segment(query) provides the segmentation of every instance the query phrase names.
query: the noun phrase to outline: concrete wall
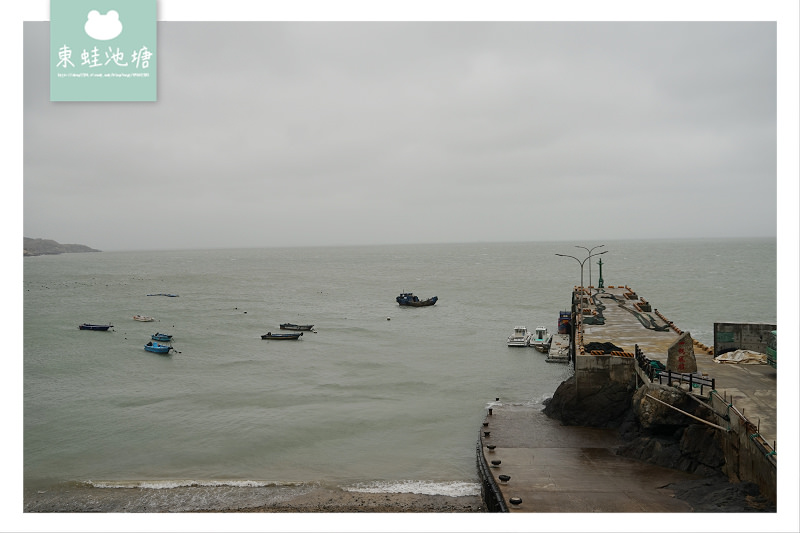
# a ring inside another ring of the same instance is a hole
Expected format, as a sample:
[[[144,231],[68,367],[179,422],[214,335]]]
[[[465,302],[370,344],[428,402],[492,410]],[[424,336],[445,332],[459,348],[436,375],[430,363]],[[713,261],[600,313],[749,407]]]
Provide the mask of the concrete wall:
[[[616,382],[624,384],[631,383],[635,370],[635,359],[632,357],[626,357],[610,355],[580,355],[575,358],[575,373],[582,387],[590,387],[595,386],[599,388],[605,384],[610,380]]]
[[[758,435],[756,426],[742,415],[736,408],[714,391],[710,396],[712,409],[723,416],[717,416],[716,424],[731,428],[723,437],[723,449],[726,461],[725,472],[732,482],[749,481],[758,485],[763,495],[775,502],[777,495],[777,456],[771,446]]]
[[[714,323],[714,355],[735,349],[740,349],[754,351],[760,353],[767,353],[767,347],[771,336],[770,332],[777,329],[775,324],[755,323]]]

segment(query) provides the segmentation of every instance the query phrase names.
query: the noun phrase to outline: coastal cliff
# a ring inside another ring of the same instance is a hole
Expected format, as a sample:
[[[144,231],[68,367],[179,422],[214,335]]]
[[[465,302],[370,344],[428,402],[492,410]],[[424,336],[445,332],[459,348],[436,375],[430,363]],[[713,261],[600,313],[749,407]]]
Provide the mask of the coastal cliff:
[[[52,255],[66,253],[73,253],[96,252],[100,251],[81,244],[62,244],[50,239],[33,238],[23,237],[23,255],[26,256]]]

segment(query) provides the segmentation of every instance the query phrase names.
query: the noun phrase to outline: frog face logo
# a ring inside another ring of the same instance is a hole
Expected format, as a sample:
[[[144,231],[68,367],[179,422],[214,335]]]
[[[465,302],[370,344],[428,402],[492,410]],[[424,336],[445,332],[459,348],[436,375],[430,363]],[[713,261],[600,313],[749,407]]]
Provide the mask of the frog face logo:
[[[113,39],[120,35],[123,29],[122,24],[119,19],[119,15],[117,11],[113,10],[109,10],[106,15],[102,15],[96,10],[92,10],[88,14],[84,28],[87,35],[96,40],[100,40],[104,41]]]

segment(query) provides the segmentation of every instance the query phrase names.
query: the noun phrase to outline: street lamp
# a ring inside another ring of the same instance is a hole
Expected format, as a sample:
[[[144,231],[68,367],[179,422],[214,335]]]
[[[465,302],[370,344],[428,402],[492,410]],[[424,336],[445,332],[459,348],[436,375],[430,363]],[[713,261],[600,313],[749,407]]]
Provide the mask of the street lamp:
[[[587,250],[588,253],[591,258],[592,251],[597,248],[605,246],[606,245],[599,245],[591,248],[591,249],[581,246],[577,246],[576,244],[576,247],[581,248]],[[589,264],[589,286],[592,286],[591,273],[591,261]]]
[[[575,257],[570,255],[556,253],[555,255],[559,256],[572,258],[576,260],[580,264],[581,270],[581,287],[583,287],[583,266],[586,261],[591,257],[601,255],[608,252],[607,250],[595,254],[591,254],[584,259],[582,261]]]

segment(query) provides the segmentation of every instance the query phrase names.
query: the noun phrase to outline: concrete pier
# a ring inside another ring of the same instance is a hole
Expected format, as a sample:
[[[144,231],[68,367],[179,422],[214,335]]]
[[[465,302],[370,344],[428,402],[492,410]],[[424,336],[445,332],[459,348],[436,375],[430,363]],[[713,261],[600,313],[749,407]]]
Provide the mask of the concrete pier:
[[[615,455],[614,450],[619,444],[614,430],[564,426],[527,406],[505,405],[500,401],[492,404],[486,415],[477,450],[478,467],[483,483],[484,500],[490,510],[506,512],[685,512],[692,510],[664,487],[670,483],[693,478],[692,474],[651,465]],[[600,289],[575,287],[573,292],[571,350],[577,389],[588,395],[610,380],[641,385],[651,380],[639,361],[657,361],[666,366],[668,349],[685,333],[628,286],[612,287]],[[695,376],[701,376],[714,386],[684,383],[673,375],[668,384],[661,375],[663,385],[679,387],[708,405],[719,415],[717,422],[723,430],[726,475],[733,481],[753,481],[767,498],[775,499],[777,462],[776,369],[762,364],[722,364],[714,361],[713,349],[694,341],[693,346],[697,369]]]

